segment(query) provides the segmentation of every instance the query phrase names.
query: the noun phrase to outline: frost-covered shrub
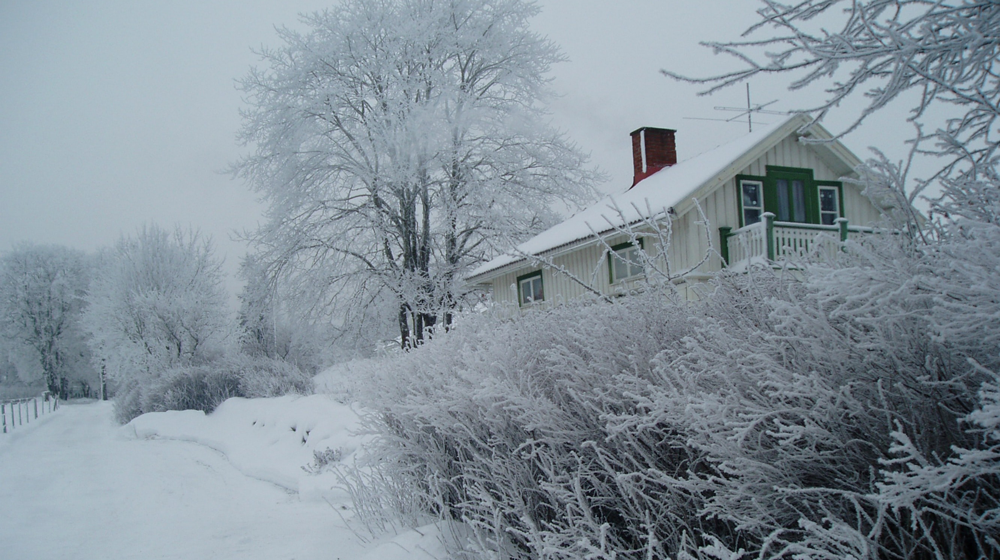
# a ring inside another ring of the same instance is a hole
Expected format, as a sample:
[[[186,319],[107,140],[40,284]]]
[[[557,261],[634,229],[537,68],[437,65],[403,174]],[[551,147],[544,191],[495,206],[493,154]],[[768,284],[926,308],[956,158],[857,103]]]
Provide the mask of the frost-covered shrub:
[[[263,398],[280,396],[291,393],[308,394],[313,392],[312,379],[293,364],[264,357],[254,357],[238,354],[195,366],[178,366],[167,370],[154,377],[141,378],[137,376],[129,377],[116,393],[116,418],[124,424],[142,413],[170,410],[202,410],[209,413],[229,397]]]
[[[812,265],[793,274],[766,269],[718,277],[714,293],[698,303],[681,304],[654,290],[632,297],[535,311],[515,321],[474,320],[410,353],[369,365],[368,421],[380,437],[369,453],[368,490],[357,492],[362,515],[377,517],[386,506],[463,521],[472,531],[465,552],[503,558],[787,558],[999,558],[1000,482],[996,364],[1000,357],[1000,284],[997,280],[1000,226],[958,208],[950,211],[952,221],[930,243],[888,233],[865,245],[851,244],[837,265]],[[372,506],[373,496],[395,495]],[[999,215],[977,206],[978,215]]]
[[[228,367],[234,369],[239,378],[239,384],[241,395],[250,398],[256,398],[275,397],[291,393],[307,395],[313,393],[313,384],[311,378],[294,364],[286,361],[264,357],[250,357],[243,354],[229,360]]]
[[[140,383],[134,379],[124,379],[118,386],[114,394],[114,412],[115,418],[119,423],[124,424],[145,412],[142,407],[142,387]]]
[[[227,399],[236,396],[242,396],[239,376],[230,368],[213,365],[176,367],[165,372],[157,382],[142,393],[142,412],[154,412],[170,410],[200,410],[210,412]]]
[[[469,321],[463,328],[402,357],[376,366],[385,372],[370,385],[369,401],[377,412],[368,418],[382,434],[381,447],[370,451],[381,474],[368,481],[385,484],[387,490],[420,497],[424,508],[446,518],[462,519],[470,525],[481,549],[531,552],[554,551],[567,558],[583,557],[605,545],[609,551],[640,549],[650,531],[633,518],[652,511],[664,538],[680,537],[678,520],[697,517],[688,499],[669,490],[652,500],[627,492],[617,482],[608,458],[629,453],[608,442],[608,417],[637,413],[636,401],[623,390],[634,380],[655,381],[654,362],[663,345],[679,344],[691,331],[691,309],[648,295],[607,304],[595,303],[540,312],[522,321],[493,324],[487,320]],[[681,447],[670,452],[682,464],[691,463],[694,457]]]

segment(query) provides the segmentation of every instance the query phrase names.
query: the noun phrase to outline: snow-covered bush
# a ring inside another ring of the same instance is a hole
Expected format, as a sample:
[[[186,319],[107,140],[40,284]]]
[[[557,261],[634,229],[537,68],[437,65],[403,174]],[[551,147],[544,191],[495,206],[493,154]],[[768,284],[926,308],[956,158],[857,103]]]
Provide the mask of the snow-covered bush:
[[[370,365],[367,396],[369,424],[380,436],[369,452],[368,471],[356,477],[369,487],[356,493],[361,515],[376,518],[392,507],[415,519],[419,512],[463,521],[471,531],[465,552],[503,558],[788,558],[999,558],[1000,482],[997,391],[1000,226],[989,218],[1000,213],[951,194],[937,208],[951,218],[929,242],[888,233],[865,245],[849,243],[837,266],[816,264],[794,273],[764,269],[718,277],[713,294],[698,303],[680,303],[655,290],[627,298],[534,311],[515,321],[474,320],[412,352]],[[966,199],[989,200],[997,181],[958,184]]]
[[[294,364],[283,360],[264,357],[251,357],[241,354],[228,360],[230,368],[234,368],[239,379],[239,389],[242,397],[257,398],[276,397],[291,393],[304,395],[313,393],[313,386],[312,379]]]
[[[199,366],[180,366],[164,372],[157,382],[143,391],[141,404],[143,412],[160,412],[170,410],[201,410],[207,413],[212,411],[220,404],[230,397],[243,396],[240,390],[241,380],[237,373],[230,368],[212,364]]]
[[[183,365],[174,367],[158,374],[153,381],[146,383],[131,382],[120,388],[116,395],[116,411],[120,421],[126,422],[143,413],[171,410],[199,410],[210,412],[229,397],[265,398],[281,396],[287,394],[311,394],[313,390],[311,378],[292,364],[280,360],[236,354],[197,366]]]

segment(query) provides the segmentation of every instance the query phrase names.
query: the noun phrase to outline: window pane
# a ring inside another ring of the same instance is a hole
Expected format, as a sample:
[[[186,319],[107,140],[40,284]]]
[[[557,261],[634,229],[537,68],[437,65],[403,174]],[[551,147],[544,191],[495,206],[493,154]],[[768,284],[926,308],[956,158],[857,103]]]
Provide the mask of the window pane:
[[[761,208],[760,193],[760,186],[755,183],[742,183],[743,193],[743,205],[745,208],[750,207],[757,208]]]
[[[741,181],[741,185],[743,213],[743,225],[750,225],[760,221],[760,217],[764,210],[763,193],[763,184],[753,181]]]
[[[521,280],[519,284],[521,289],[521,303],[525,304],[544,300],[544,296],[542,288],[542,280],[540,276],[537,276]]]
[[[826,225],[833,225],[839,216],[839,194],[837,188],[827,187],[822,187],[819,189],[821,222]]]
[[[820,206],[822,212],[838,212],[837,203],[837,193],[836,189],[828,188],[820,188]]]
[[[791,212],[788,189],[788,182],[784,179],[776,179],[776,186],[778,201],[777,221],[789,221],[791,217]]]
[[[630,276],[637,276],[643,274],[644,270],[641,264],[637,262],[633,262],[630,266]]]
[[[628,275],[628,270],[627,263],[619,257],[615,256],[614,259],[614,277],[615,281],[617,281],[627,277]]]
[[[629,277],[637,276],[643,273],[643,269],[641,263],[641,259],[639,253],[639,249],[636,247],[631,247],[626,253],[626,257],[629,263]]]
[[[794,180],[792,183],[792,195],[794,211],[794,222],[806,222],[806,211],[804,182],[800,180]]]
[[[639,253],[639,248],[634,246],[615,250],[610,257],[612,260],[612,282],[617,282],[643,274],[644,272]]]

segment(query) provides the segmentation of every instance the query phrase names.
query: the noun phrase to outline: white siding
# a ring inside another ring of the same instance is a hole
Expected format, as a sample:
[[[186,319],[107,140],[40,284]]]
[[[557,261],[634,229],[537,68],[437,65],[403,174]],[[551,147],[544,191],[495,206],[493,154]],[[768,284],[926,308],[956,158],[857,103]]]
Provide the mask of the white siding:
[[[572,276],[548,267],[538,266],[525,266],[502,275],[492,282],[494,302],[504,305],[518,306],[517,289],[517,278],[541,269],[545,302],[550,303],[560,303],[592,293],[591,288],[603,294],[613,294],[629,288],[636,281],[611,284],[606,248],[602,244],[594,243],[552,258],[552,264],[569,272]],[[659,251],[658,244],[653,236],[643,236],[644,249],[651,256],[657,255]],[[607,243],[612,246],[629,240],[623,234],[607,237]]]

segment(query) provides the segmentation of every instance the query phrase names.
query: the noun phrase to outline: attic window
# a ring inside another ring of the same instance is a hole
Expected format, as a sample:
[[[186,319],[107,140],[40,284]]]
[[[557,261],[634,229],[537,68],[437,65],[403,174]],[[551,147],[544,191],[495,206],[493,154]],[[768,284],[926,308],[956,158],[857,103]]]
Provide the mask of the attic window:
[[[609,256],[609,267],[610,281],[612,284],[634,278],[644,274],[644,269],[640,253],[643,248],[643,239],[640,238],[637,245],[630,242],[619,244],[612,247]]]
[[[517,278],[518,299],[521,306],[528,305],[544,301],[543,281],[541,269]]]

